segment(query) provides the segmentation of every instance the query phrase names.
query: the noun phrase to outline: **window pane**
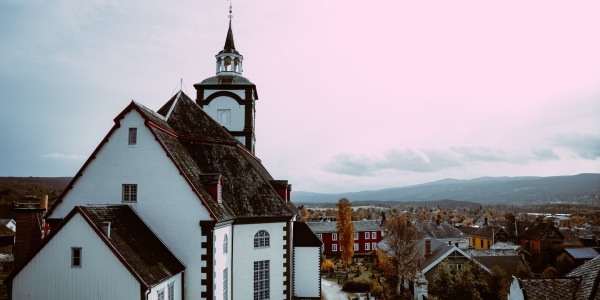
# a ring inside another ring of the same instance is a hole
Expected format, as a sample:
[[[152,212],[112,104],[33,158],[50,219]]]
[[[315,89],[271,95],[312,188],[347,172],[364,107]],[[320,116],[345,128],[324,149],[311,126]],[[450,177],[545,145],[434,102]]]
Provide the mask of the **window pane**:
[[[137,128],[129,128],[128,144],[131,145],[135,145],[137,142]]]

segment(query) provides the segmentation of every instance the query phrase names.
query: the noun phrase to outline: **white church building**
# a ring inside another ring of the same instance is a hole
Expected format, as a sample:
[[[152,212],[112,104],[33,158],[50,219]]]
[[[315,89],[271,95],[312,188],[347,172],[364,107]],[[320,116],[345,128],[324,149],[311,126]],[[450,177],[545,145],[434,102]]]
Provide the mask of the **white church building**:
[[[216,55],[216,75],[194,85],[197,92],[195,101],[180,91],[155,111],[133,101],[114,119],[115,123],[60,196],[45,214],[48,233],[39,245],[10,276],[12,299],[256,299],[320,299],[320,276],[321,242],[304,223],[296,223],[297,208],[290,202],[291,185],[285,180],[275,180],[254,154],[255,133],[254,128],[255,104],[258,99],[256,86],[241,75],[243,57],[235,48],[230,21],[224,49]]]

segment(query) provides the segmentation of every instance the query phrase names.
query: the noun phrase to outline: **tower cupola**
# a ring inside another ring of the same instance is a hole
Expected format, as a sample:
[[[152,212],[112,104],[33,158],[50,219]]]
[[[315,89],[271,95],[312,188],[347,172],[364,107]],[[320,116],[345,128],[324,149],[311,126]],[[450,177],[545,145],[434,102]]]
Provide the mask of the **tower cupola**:
[[[232,20],[232,11],[230,5],[229,26],[224,47],[216,56],[216,74],[219,76],[240,76],[243,70],[242,65],[243,57],[235,48],[234,40],[233,35],[231,18]]]

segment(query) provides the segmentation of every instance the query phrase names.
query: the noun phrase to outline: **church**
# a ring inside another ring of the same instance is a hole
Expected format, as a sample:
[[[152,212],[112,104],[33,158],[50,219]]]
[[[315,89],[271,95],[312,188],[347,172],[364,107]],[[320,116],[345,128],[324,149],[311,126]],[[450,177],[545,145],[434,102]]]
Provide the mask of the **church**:
[[[304,223],[296,222],[297,209],[290,200],[291,184],[272,177],[255,154],[255,106],[258,99],[256,85],[242,76],[243,56],[235,48],[230,18],[224,47],[216,56],[216,75],[195,84],[196,97],[195,101],[180,90],[155,112],[134,100],[114,118],[114,125],[74,177],[62,194],[45,213],[44,236],[9,276],[12,299],[297,299],[321,299],[320,275],[321,242]],[[41,214],[45,207],[22,209],[21,214]]]

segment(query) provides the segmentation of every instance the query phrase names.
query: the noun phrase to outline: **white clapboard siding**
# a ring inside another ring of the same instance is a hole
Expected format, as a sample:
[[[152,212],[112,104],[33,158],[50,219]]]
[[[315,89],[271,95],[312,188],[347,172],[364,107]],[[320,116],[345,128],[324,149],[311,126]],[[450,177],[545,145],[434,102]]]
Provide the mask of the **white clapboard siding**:
[[[298,297],[320,297],[320,251],[319,247],[294,247],[294,295]]]
[[[76,214],[23,269],[13,280],[13,299],[17,300],[24,299],[140,299],[140,284],[123,265],[115,255],[86,222],[80,214]],[[71,247],[82,247],[82,265],[79,269],[71,267]]]

